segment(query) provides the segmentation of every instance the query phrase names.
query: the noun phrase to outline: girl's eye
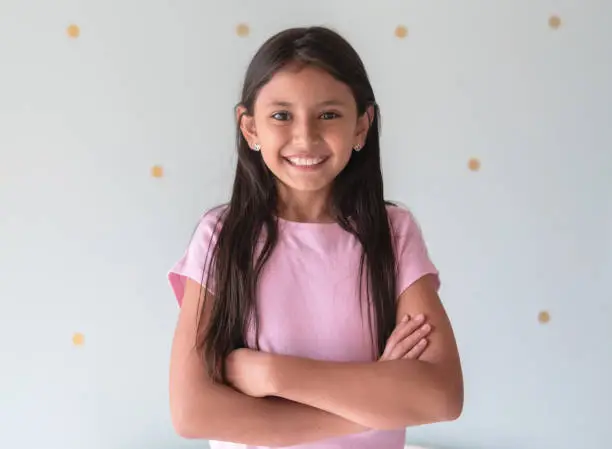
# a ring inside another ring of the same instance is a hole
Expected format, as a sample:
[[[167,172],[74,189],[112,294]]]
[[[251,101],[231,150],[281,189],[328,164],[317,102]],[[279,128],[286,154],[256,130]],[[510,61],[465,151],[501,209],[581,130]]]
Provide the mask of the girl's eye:
[[[286,112],[278,112],[272,115],[272,117],[273,119],[281,121],[285,121],[288,120],[289,116],[290,115]]]
[[[321,115],[321,117],[325,120],[329,120],[340,117],[338,116],[340,115],[334,112],[326,112]]]
[[[271,118],[278,121],[286,121],[290,119],[290,113],[286,111],[280,111],[282,112],[277,112],[272,115]],[[325,112],[321,114],[320,118],[324,120],[331,120],[340,117],[340,115],[334,112]]]

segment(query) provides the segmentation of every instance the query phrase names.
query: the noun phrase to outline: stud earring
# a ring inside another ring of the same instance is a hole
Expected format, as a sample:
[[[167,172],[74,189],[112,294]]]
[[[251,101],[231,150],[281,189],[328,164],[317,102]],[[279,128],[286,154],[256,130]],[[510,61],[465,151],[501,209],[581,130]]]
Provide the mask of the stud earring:
[[[261,145],[258,143],[256,143],[253,148],[254,151],[260,151],[261,149]]]
[[[360,151],[362,147],[361,146],[360,144],[356,144],[353,148],[354,150],[358,152],[359,151]]]

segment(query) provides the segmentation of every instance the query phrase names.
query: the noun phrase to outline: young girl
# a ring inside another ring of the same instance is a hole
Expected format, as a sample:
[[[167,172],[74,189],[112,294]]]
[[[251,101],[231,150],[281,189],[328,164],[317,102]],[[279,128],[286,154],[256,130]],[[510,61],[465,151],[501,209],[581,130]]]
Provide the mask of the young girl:
[[[209,439],[213,448],[255,448],[299,445],[303,448],[398,449],[405,445],[405,427],[456,419],[462,411],[463,385],[460,361],[451,326],[438,296],[439,274],[430,260],[418,225],[409,211],[384,201],[379,142],[379,111],[366,71],[354,49],[341,37],[327,28],[289,29],[270,38],[255,55],[247,71],[241,102],[237,109],[238,160],[230,203],[203,214],[186,252],[169,273],[169,280],[181,308],[173,343],[170,376],[170,406],[174,426],[181,437]]]

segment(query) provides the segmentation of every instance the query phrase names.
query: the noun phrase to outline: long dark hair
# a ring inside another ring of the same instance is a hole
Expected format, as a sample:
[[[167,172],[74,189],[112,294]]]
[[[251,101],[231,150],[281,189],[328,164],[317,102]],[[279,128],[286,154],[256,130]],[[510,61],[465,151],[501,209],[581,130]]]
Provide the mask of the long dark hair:
[[[383,190],[379,138],[379,110],[364,66],[359,56],[349,43],[334,31],[323,27],[288,29],[273,36],[258,50],[247,69],[240,105],[244,107],[247,115],[252,115],[256,98],[261,88],[281,69],[294,63],[317,66],[350,87],[355,98],[359,116],[363,115],[371,106],[370,126],[363,150],[353,153],[347,165],[334,181],[331,191],[331,206],[336,222],[356,237],[362,246],[360,286],[365,272],[368,314],[376,356],[382,354],[387,340],[396,324],[396,308],[395,258]],[[251,318],[257,330],[256,286],[261,270],[277,243],[277,191],[274,177],[264,163],[259,153],[251,150],[241,131],[239,118],[237,126],[237,143],[238,159],[230,202],[221,215],[217,242],[211,253],[212,268],[209,272],[208,286],[212,276],[214,291],[212,295],[206,292],[205,299],[210,296],[213,302],[208,326],[198,323],[196,347],[202,353],[210,375],[216,381],[222,382],[224,378],[223,360],[235,349],[246,346],[246,334]],[[374,319],[370,314],[370,307],[374,312]]]

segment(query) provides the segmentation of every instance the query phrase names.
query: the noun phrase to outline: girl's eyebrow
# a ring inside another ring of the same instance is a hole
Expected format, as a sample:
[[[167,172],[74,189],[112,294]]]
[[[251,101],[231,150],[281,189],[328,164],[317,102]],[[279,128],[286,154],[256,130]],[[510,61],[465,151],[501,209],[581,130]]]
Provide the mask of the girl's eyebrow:
[[[328,107],[329,106],[345,106],[345,102],[343,102],[339,100],[327,100],[317,104],[317,106],[321,107],[322,106]],[[290,102],[277,100],[273,100],[268,103],[268,106],[281,107],[290,107],[294,105]]]

